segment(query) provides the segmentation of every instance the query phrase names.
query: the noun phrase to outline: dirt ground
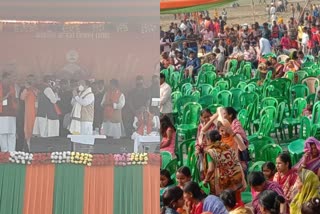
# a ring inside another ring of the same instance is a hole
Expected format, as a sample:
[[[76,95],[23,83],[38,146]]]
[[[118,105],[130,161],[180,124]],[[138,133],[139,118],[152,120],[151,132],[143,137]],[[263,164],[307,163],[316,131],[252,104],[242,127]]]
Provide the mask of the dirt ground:
[[[228,25],[237,24],[246,24],[244,23],[250,24],[254,23],[254,20],[260,23],[266,22],[268,19],[266,9],[266,4],[259,4],[259,0],[254,0],[255,4],[254,9],[255,7],[254,18],[253,15],[253,10],[251,4],[251,0],[238,0],[240,7],[232,8],[230,4],[228,4],[221,8],[217,8],[220,15],[223,8],[227,8],[226,9],[228,13],[227,19],[228,17],[227,23]],[[160,15],[160,25],[162,26],[163,30],[167,30],[171,22],[179,23],[179,20],[174,20],[174,15]],[[278,13],[276,14],[278,18],[281,17],[284,19],[285,23],[287,23],[287,20],[293,15],[290,11],[290,7],[288,5],[288,11],[283,13]],[[306,1],[296,0],[288,0],[289,4],[293,2],[296,7],[296,3],[299,2],[302,8],[306,5]],[[214,9],[209,10],[210,17],[214,17]],[[270,4],[271,0],[266,0],[267,3]],[[317,0],[314,0],[313,3],[317,3]]]

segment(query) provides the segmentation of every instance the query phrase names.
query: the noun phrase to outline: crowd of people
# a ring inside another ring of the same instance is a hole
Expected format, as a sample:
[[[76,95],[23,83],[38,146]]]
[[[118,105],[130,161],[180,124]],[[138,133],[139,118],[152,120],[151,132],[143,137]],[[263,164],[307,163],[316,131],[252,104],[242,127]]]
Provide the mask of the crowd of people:
[[[288,152],[283,152],[275,159],[265,163],[259,171],[249,172],[248,165],[250,160],[248,148],[250,143],[245,130],[237,117],[237,111],[232,107],[219,107],[215,114],[206,108],[201,110],[198,129],[194,151],[197,161],[196,168],[200,175],[200,182],[196,182],[194,170],[186,166],[182,166],[173,174],[166,169],[160,169],[160,195],[163,214],[215,214],[236,213],[247,214],[251,213],[272,214],[305,214],[318,213],[320,206],[320,141],[313,137],[306,139],[304,149],[305,153],[302,159],[294,165]],[[309,61],[314,62],[320,50],[320,25],[319,6],[311,4],[309,12],[301,9],[298,17],[291,17],[286,24],[284,19],[276,17],[277,13],[287,9],[287,2],[284,7],[277,6],[274,14],[270,16],[271,23],[263,23],[261,27],[259,23],[232,26],[228,25],[225,13],[220,15],[215,14],[215,18],[203,17],[205,13],[186,15],[180,24],[171,23],[167,31],[161,30],[160,48],[161,56],[160,64],[161,70],[169,69],[173,72],[180,72],[182,81],[190,77],[192,83],[196,83],[198,74],[203,64],[208,63],[213,64],[217,74],[221,77],[227,76],[230,71],[230,62],[236,58],[239,67],[242,61],[252,64],[251,78],[257,78],[257,85],[262,85],[268,74],[271,80],[284,77],[289,72],[297,72]],[[175,148],[178,141],[176,122],[172,115],[171,87],[167,82],[169,77],[161,71],[160,78],[160,97],[162,106],[166,106],[165,111],[161,111],[161,126],[160,131],[162,138],[160,145],[161,151],[171,152],[173,159],[176,154]],[[248,188],[251,190],[252,198],[250,205],[244,205],[240,194]],[[319,100],[320,92],[318,87],[315,97],[315,103]],[[204,188],[208,188],[206,195]],[[193,20],[187,19],[195,16]]]
[[[32,74],[28,75],[23,82],[17,82],[13,75],[15,71],[3,71],[0,85],[0,118],[1,122],[0,139],[0,146],[2,152],[21,150],[29,151],[32,137],[39,137],[43,138],[54,137],[66,137],[70,134],[77,135],[105,135],[110,138],[117,139],[127,136],[146,135],[154,131],[158,131],[160,127],[158,116],[158,106],[152,105],[152,98],[159,98],[159,75],[153,75],[151,86],[147,88],[145,85],[143,76],[137,76],[136,81],[136,87],[125,95],[118,80],[113,79],[107,84],[102,80],[90,80],[92,79],[74,80],[61,79],[52,75],[46,75],[42,77],[36,76]]]

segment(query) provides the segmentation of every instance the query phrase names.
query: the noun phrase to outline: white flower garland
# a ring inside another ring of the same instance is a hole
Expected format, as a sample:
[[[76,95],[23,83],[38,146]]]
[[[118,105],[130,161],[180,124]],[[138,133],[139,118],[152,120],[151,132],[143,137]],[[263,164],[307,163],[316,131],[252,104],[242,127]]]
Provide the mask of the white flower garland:
[[[9,161],[13,163],[22,164],[31,164],[31,163],[33,159],[33,154],[31,153],[27,153],[19,151],[12,151],[14,152],[10,152],[10,154]]]

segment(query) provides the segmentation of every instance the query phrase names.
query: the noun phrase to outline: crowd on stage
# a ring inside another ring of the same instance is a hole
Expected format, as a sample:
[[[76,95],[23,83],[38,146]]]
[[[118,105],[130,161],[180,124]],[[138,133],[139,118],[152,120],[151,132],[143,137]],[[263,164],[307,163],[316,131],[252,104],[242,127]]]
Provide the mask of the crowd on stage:
[[[197,158],[197,168],[202,182],[195,182],[193,177],[195,169],[187,166],[180,167],[173,174],[167,169],[160,169],[160,193],[162,213],[167,214],[281,214],[312,214],[319,213],[320,203],[320,141],[314,137],[309,137],[304,144],[304,154],[301,160],[293,166],[290,154],[286,152],[279,154],[277,158],[266,163],[257,171],[248,173],[248,149],[250,143],[246,132],[239,120],[235,108],[226,106],[218,108],[216,113],[212,113],[209,109],[202,109],[200,114],[198,130],[195,141],[194,152]],[[289,73],[294,73],[302,69],[303,65],[309,62],[315,63],[320,55],[320,5],[312,4],[306,9],[299,6],[299,10],[292,4],[271,4],[272,11],[269,22],[247,24],[229,25],[226,11],[222,10],[221,15],[214,11],[214,17],[210,18],[207,13],[179,14],[180,23],[171,23],[169,27],[161,26],[160,39],[160,71],[168,70],[181,74],[181,82],[189,78],[191,84],[195,85],[202,65],[208,63],[214,66],[218,77],[229,77],[231,60],[238,60],[238,67],[243,62],[249,62],[252,66],[251,78],[256,78],[257,85],[262,85],[266,77],[272,80],[284,77]],[[160,131],[162,138],[160,145],[161,151],[170,152],[173,158],[177,153],[177,127],[173,116],[172,87],[168,84],[169,78],[165,72],[160,72],[160,100],[161,126]],[[253,199],[250,205],[244,204],[240,195],[249,185]],[[290,9],[295,11],[295,15],[287,20],[282,18],[280,12]],[[320,86],[316,91],[314,103],[320,100]],[[209,185],[209,194],[205,193],[202,188]]]
[[[116,79],[112,79],[107,83],[102,80],[97,80],[85,78],[69,79],[60,78],[56,75],[49,75],[39,76],[32,74],[28,75],[24,80],[17,82],[16,74],[14,70],[4,69],[1,74],[0,89],[0,146],[2,152],[13,151],[29,151],[31,142],[33,137],[47,138],[50,137],[66,137],[71,134],[74,135],[106,135],[108,138],[119,139],[126,136],[146,135],[159,129],[159,121],[158,116],[159,109],[157,105],[152,105],[152,98],[159,98],[159,75],[153,75],[151,84],[147,88],[144,76],[137,76],[135,81],[137,86],[126,93],[121,89],[121,82]]]

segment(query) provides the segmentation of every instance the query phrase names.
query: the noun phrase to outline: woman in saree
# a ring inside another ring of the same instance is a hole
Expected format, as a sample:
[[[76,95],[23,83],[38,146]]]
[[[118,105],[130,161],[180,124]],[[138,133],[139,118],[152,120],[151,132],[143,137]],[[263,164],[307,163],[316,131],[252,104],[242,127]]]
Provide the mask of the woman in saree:
[[[320,141],[313,137],[310,137],[305,141],[304,152],[305,153],[303,157],[294,167],[295,169],[299,169],[301,167],[305,167],[303,168],[313,171],[320,179]]]
[[[205,157],[203,162],[205,178],[203,183],[209,183],[210,189],[210,193],[216,195],[220,195],[221,192],[226,189],[230,189],[236,192],[237,203],[241,203],[241,191],[246,190],[246,184],[244,174],[236,152],[231,148],[227,145],[221,142],[221,136],[217,130],[212,130],[207,135],[207,145],[205,151]]]
[[[307,202],[313,198],[319,197],[320,196],[319,192],[320,182],[318,177],[316,174],[309,170],[305,169],[302,168],[299,172],[296,186],[297,186],[299,192],[297,194],[293,199],[291,204],[290,205],[290,213],[293,214],[301,214],[301,210],[303,203]]]
[[[293,169],[292,166],[290,155],[287,153],[281,153],[276,159],[276,167],[277,171],[275,175],[274,176],[273,181],[278,183],[284,191],[284,195],[287,201],[289,202],[293,199],[295,188],[294,186],[298,177],[297,170]]]

